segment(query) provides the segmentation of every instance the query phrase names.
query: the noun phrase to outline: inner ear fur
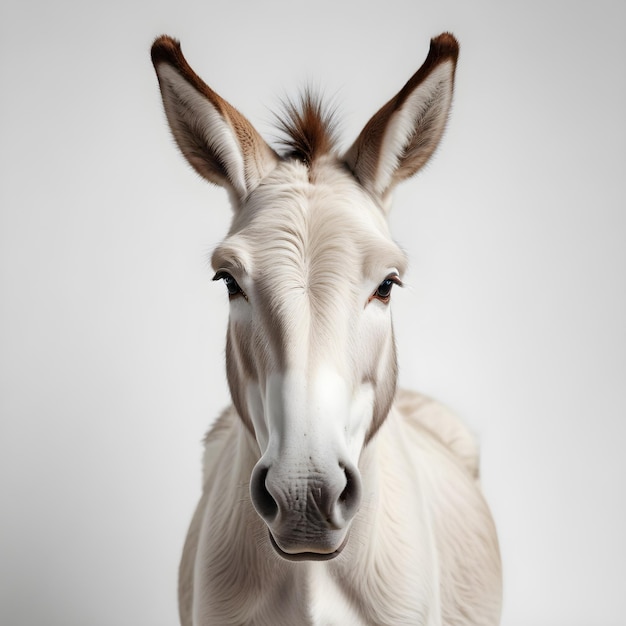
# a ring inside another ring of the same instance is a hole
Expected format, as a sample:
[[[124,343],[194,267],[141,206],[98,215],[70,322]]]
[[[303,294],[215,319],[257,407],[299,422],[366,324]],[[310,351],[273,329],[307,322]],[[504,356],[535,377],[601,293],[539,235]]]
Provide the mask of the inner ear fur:
[[[244,116],[208,86],[192,69],[183,55],[179,41],[164,35],[155,40],[151,51],[152,61],[158,78],[166,116],[173,135],[182,153],[195,170],[208,181],[226,187],[240,201],[275,167],[279,158]]]
[[[384,201],[397,183],[413,175],[429,160],[439,143],[445,128],[452,100],[455,70],[459,51],[458,42],[452,34],[445,33],[431,40],[429,52],[424,63],[399,92],[380,109],[368,122],[345,156],[345,161],[363,186]]]

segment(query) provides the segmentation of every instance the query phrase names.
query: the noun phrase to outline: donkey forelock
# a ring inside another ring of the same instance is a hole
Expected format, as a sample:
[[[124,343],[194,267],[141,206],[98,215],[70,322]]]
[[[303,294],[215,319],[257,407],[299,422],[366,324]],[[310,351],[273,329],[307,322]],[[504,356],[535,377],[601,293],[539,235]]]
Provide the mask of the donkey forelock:
[[[323,102],[321,95],[314,93],[311,88],[305,88],[298,101],[287,99],[283,104],[283,114],[275,116],[278,128],[284,134],[279,140],[280,145],[284,148],[284,156],[288,158],[295,158],[309,165],[313,163],[316,158],[334,151],[337,143],[337,125],[335,111],[328,104]]]

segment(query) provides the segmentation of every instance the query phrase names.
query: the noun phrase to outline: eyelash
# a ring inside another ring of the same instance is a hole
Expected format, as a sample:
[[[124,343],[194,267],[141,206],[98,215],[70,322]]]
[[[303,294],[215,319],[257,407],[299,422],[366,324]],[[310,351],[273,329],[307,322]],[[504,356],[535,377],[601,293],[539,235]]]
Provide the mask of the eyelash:
[[[403,283],[402,282],[397,274],[390,274],[380,284],[375,292],[370,297],[368,302],[371,302],[374,298],[386,305],[390,300],[392,288],[394,284],[402,287]]]
[[[246,301],[248,299],[245,293],[241,288],[235,279],[231,274],[227,272],[222,270],[217,272],[213,278],[214,281],[223,280],[227,288],[229,299],[237,298],[239,295],[243,296]]]

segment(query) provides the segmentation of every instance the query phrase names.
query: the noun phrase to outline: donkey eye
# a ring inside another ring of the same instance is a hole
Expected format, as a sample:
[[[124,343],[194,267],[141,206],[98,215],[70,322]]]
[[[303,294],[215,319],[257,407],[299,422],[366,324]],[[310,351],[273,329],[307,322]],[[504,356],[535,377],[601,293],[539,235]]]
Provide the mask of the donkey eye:
[[[375,298],[384,303],[388,303],[390,299],[391,291],[394,284],[402,286],[402,283],[397,275],[393,274],[385,279],[378,287],[374,294],[370,297],[370,301]]]
[[[242,294],[247,301],[247,297],[237,282],[232,275],[225,271],[219,271],[213,278],[214,281],[223,280],[228,292],[229,298],[232,298]]]

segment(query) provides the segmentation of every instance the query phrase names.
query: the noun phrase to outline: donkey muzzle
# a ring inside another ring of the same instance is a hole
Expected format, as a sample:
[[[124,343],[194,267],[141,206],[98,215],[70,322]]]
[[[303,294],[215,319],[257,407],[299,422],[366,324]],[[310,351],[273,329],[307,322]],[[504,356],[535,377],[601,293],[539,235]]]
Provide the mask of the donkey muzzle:
[[[361,479],[358,469],[350,463],[337,463],[335,467],[322,472],[306,465],[288,470],[286,464],[276,463],[269,465],[261,459],[253,471],[250,484],[252,502],[257,512],[269,528],[272,544],[279,555],[290,560],[323,560],[336,557],[346,544],[350,524],[359,507],[361,496]]]

